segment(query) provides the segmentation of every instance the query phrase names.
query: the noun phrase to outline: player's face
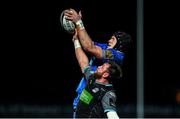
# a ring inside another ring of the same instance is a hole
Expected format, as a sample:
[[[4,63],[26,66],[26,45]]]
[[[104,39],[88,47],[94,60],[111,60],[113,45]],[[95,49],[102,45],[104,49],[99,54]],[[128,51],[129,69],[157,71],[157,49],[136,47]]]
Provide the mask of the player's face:
[[[104,73],[108,72],[108,68],[110,67],[110,64],[106,63],[102,64],[104,65],[98,66],[98,67],[96,71],[95,70],[95,75],[97,78],[101,78],[102,77]]]
[[[116,45],[117,41],[116,37],[114,36],[112,36],[110,40],[108,41],[108,45],[111,49],[112,48]]]

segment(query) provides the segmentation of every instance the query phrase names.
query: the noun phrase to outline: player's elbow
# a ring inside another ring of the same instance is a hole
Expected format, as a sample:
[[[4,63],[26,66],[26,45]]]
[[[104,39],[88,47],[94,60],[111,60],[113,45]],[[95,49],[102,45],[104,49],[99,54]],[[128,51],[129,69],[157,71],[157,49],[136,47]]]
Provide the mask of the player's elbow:
[[[92,45],[86,45],[88,46],[84,47],[84,50],[90,53],[93,52],[94,46]]]
[[[94,45],[91,43],[87,43],[84,48],[85,51],[90,52],[93,50]]]
[[[84,48],[85,51],[90,52],[92,51],[92,48],[88,46]]]

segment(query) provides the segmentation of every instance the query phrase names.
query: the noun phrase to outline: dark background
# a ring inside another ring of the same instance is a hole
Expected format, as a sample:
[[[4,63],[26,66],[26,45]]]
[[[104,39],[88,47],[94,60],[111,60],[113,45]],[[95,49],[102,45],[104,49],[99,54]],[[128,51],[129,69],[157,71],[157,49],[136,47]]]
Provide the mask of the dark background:
[[[160,2],[156,1],[144,1],[144,58],[144,64],[145,70],[144,74],[145,76],[144,81],[145,91],[144,89],[145,107],[146,117],[180,117],[180,102],[178,96],[180,92],[179,71],[179,39],[178,41],[179,35],[177,27],[179,27],[179,21],[178,14],[179,8],[175,1],[166,1]]]
[[[173,106],[176,102],[175,95],[176,91],[180,88],[179,77],[178,73],[179,59],[177,55],[179,50],[178,43],[178,39],[177,41],[178,35],[176,30],[175,30],[177,26],[179,26],[177,15],[178,8],[177,7],[174,2],[168,2],[158,3],[158,1],[155,5],[153,2],[145,2],[145,10],[144,10],[146,14],[144,14],[145,18],[144,33],[144,47],[145,55],[144,53],[145,59],[145,88],[146,86],[145,94],[145,98],[147,102],[151,103],[151,102],[163,105],[166,104],[173,104]]]
[[[82,10],[83,21],[88,33],[94,41],[102,42],[106,42],[115,31],[120,30],[127,32],[132,36],[133,43],[126,56],[123,68],[124,72],[124,78],[114,85],[117,91],[117,103],[120,108],[121,117],[136,117],[136,40],[137,42],[136,35],[136,22],[137,16],[136,12],[137,6],[135,1],[128,0],[124,1],[113,0],[109,1],[98,2],[94,0],[60,0],[62,1],[34,2],[36,1],[22,2],[14,2],[4,3],[5,7],[3,9],[3,20],[2,45],[1,75],[0,92],[1,114],[5,117],[71,117],[71,106],[76,93],[75,90],[81,78],[81,72],[74,54],[74,48],[71,40],[72,36],[64,31],[61,27],[59,22],[59,18],[62,11],[71,7],[78,11]],[[144,41],[145,63],[144,61],[145,68],[144,72],[145,78],[144,82],[145,102],[145,108],[147,111],[147,117],[159,116],[167,116],[178,115],[172,111],[168,111],[169,115],[165,115],[163,111],[159,113],[157,109],[161,110],[163,106],[176,111],[177,103],[175,99],[175,96],[179,86],[175,75],[169,75],[173,73],[169,62],[172,62],[171,50],[165,50],[168,46],[169,42],[164,43],[162,37],[158,35],[160,27],[159,25],[166,25],[161,23],[161,19],[153,19],[155,17],[152,14],[160,15],[154,10],[149,11],[149,8],[145,16],[152,19],[150,23],[145,25],[145,30],[149,31],[149,27],[153,29],[153,35],[149,32],[144,32],[145,39]],[[27,108],[35,105],[34,110],[39,109],[36,113],[32,111],[27,112]],[[49,109],[53,109],[47,114],[43,113],[43,109]],[[163,10],[159,13],[165,14]],[[150,113],[148,110],[150,106]],[[157,36],[156,38],[152,36]],[[54,109],[57,111],[52,111]]]

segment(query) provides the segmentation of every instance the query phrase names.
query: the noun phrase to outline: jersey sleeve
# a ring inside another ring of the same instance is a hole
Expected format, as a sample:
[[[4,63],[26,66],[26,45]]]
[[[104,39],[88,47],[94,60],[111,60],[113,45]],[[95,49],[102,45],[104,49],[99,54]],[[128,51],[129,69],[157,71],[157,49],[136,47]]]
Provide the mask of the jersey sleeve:
[[[90,66],[86,66],[88,67],[85,67],[82,71],[84,75],[86,80],[88,80],[93,76],[94,72]]]
[[[103,49],[107,49],[108,45],[106,43],[102,43],[94,42],[94,45],[101,47]]]
[[[116,103],[115,105],[116,101],[116,96],[114,92],[112,91],[108,91],[103,97],[101,103],[102,101],[103,110],[104,108],[104,113],[111,111],[115,111],[116,113]]]

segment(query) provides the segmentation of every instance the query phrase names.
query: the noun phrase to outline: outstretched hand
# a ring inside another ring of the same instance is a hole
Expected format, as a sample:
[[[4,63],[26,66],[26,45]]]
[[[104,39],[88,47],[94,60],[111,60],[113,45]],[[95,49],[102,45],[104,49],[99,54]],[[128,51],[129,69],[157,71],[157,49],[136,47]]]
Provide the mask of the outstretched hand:
[[[76,22],[82,18],[82,15],[80,10],[78,14],[74,9],[70,8],[71,9],[68,9],[64,11],[64,15],[66,16],[66,19],[71,21],[75,23]]]

